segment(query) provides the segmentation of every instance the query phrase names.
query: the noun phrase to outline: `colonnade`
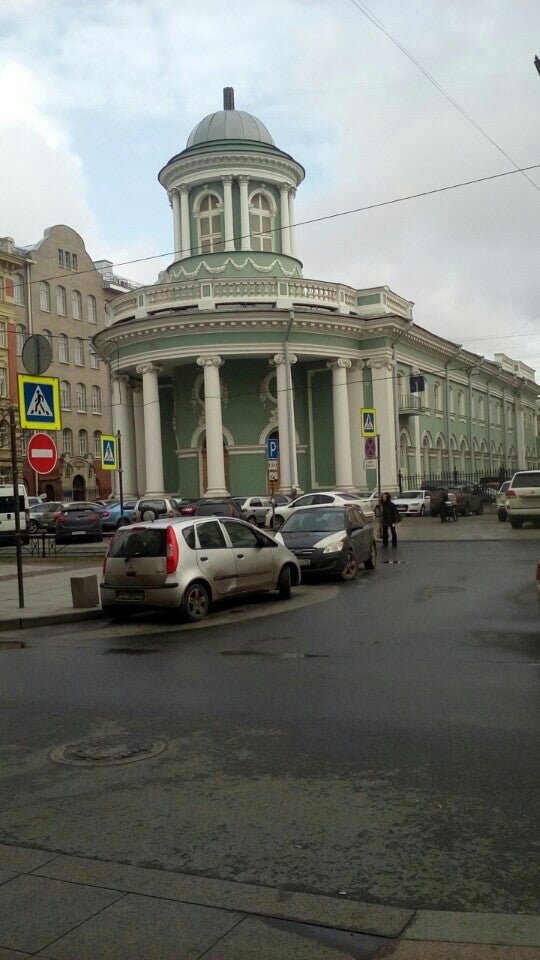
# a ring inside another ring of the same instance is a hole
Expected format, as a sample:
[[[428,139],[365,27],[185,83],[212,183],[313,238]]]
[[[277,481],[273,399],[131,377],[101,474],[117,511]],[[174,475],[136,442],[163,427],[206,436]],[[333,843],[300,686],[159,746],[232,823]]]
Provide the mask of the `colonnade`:
[[[116,430],[120,430],[122,441],[123,486],[125,497],[143,493],[149,496],[164,495],[163,457],[159,389],[159,378],[162,368],[158,362],[143,362],[135,368],[142,381],[133,381],[126,374],[113,377],[113,411]],[[360,435],[360,409],[363,404],[363,367],[371,367],[372,363],[340,357],[326,363],[332,374],[332,394],[334,437],[335,487],[345,491],[356,490],[365,483],[363,441]],[[225,361],[219,355],[204,355],[192,359],[202,369],[204,380],[204,419],[207,459],[207,487],[204,496],[213,497],[227,496],[223,439],[221,369]],[[299,488],[293,381],[291,371],[298,359],[294,353],[278,353],[267,361],[276,370],[277,390],[277,423],[280,446],[280,490],[286,493]],[[377,410],[378,428],[384,437],[381,453],[381,468],[383,485],[393,488],[397,474],[391,376],[381,376],[373,369],[372,382],[373,402]]]
[[[249,196],[250,176],[225,174],[219,178],[222,186],[223,205],[224,251],[233,251],[237,249],[244,251],[252,251],[251,238]],[[197,254],[198,238],[191,237],[190,216],[189,187],[186,183],[170,190],[169,195],[173,211],[173,224],[175,259],[180,260],[192,256],[192,246]],[[296,189],[288,183],[283,182],[274,185],[279,189],[280,201],[279,205],[281,222],[281,252],[286,255],[295,256],[295,201]],[[233,196],[232,192],[234,179],[239,182],[240,212],[239,237],[235,238],[233,214]],[[253,184],[258,184],[254,179]]]

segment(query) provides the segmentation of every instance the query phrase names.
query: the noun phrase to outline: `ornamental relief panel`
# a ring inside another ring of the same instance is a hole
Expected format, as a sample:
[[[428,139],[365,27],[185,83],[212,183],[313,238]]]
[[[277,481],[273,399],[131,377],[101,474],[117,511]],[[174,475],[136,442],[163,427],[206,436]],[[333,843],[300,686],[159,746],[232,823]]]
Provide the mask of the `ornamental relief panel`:
[[[276,264],[283,276],[301,278],[301,267],[297,264],[289,271],[278,256],[268,265],[257,264],[252,257],[247,256],[242,260],[230,256],[219,266],[212,266],[205,261],[201,261],[194,270],[190,271],[178,264],[168,268],[168,274],[173,281],[178,281],[184,279],[195,280],[203,269],[213,276],[217,276],[224,273],[226,269],[230,266],[239,272],[244,270],[248,266],[257,273],[269,274],[276,270]]]
[[[270,404],[269,417],[269,423],[277,423],[278,414],[277,411],[277,378],[275,370],[271,371],[262,379],[260,389],[260,403],[265,407]]]

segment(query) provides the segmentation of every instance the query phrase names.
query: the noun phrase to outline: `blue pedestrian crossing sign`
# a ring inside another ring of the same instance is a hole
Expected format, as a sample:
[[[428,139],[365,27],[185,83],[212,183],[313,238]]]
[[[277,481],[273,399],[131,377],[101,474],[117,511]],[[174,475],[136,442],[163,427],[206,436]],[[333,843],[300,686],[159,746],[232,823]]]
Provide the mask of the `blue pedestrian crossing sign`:
[[[107,470],[118,470],[118,440],[116,436],[112,435],[101,435],[101,447],[102,469]]]
[[[273,461],[279,459],[279,438],[269,438],[267,441],[267,455],[268,459]]]
[[[361,408],[362,428],[362,437],[374,437],[377,435],[376,424],[376,412],[374,408]]]
[[[20,425],[22,429],[45,429],[50,431],[61,430],[60,394],[58,378],[18,374],[19,411]]]

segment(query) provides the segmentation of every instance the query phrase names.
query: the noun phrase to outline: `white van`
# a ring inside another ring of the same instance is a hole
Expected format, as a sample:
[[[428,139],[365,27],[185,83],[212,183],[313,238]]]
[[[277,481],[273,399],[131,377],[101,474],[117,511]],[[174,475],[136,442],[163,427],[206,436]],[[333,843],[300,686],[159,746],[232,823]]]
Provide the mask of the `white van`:
[[[15,542],[15,502],[13,490],[13,485],[0,485],[0,545],[13,545]],[[29,506],[28,495],[24,484],[19,484],[18,488],[19,492],[20,526],[22,534],[22,539],[24,543],[28,543],[29,537],[28,529],[29,517]]]

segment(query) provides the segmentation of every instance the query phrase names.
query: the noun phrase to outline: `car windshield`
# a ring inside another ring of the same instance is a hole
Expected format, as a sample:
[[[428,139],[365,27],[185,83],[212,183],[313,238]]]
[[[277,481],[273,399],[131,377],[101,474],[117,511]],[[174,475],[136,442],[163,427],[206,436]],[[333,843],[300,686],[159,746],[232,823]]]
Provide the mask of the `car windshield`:
[[[336,532],[344,529],[346,525],[345,511],[338,507],[325,508],[299,510],[291,515],[282,528],[284,532],[328,532],[326,533]]]
[[[540,472],[529,472],[527,473],[516,474],[511,482],[511,487],[515,489],[517,488],[532,487],[540,487]]]

